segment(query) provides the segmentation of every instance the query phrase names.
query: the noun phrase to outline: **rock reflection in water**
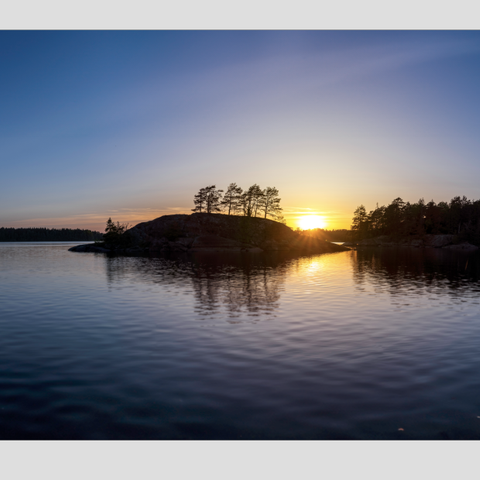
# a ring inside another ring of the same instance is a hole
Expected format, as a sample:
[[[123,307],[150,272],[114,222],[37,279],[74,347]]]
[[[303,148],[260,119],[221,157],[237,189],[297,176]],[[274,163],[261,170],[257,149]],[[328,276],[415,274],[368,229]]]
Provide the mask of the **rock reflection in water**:
[[[281,293],[287,272],[288,258],[281,256],[271,256],[247,254],[207,253],[197,253],[192,255],[184,256],[180,255],[149,258],[105,257],[106,276],[111,286],[127,278],[142,283],[161,284],[168,288],[177,287],[192,289],[193,296],[196,301],[195,311],[202,316],[212,315],[220,311],[226,313],[230,322],[243,315],[254,317],[273,314],[278,307]]]

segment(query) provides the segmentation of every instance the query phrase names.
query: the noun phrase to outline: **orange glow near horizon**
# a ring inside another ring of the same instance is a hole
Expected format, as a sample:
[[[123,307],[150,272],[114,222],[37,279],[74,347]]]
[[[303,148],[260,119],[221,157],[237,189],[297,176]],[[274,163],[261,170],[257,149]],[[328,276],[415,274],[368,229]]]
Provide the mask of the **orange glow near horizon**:
[[[299,217],[297,221],[298,224],[301,230],[308,230],[318,228],[324,229],[326,227],[327,223],[324,217],[319,215],[304,215]]]
[[[122,208],[115,210],[96,211],[69,216],[31,218],[7,222],[0,226],[18,228],[52,228],[56,229],[63,228],[75,228],[95,230],[101,233],[105,231],[106,222],[110,217],[114,222],[127,223],[131,228],[141,222],[146,222],[165,215],[180,214],[190,215],[192,210],[182,207],[171,207],[162,209],[142,208]],[[306,213],[299,211],[299,207],[286,208],[285,218],[287,226],[293,229],[299,228],[305,230],[320,228],[336,229],[343,228],[350,228],[347,218],[348,214],[341,216],[335,211],[333,216],[317,213],[320,210],[306,209],[312,213]]]

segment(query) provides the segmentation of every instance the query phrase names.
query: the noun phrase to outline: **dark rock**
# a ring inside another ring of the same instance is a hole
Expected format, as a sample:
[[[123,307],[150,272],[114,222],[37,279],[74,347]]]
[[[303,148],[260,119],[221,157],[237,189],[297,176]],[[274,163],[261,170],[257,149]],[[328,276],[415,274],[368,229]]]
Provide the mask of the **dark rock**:
[[[88,244],[84,245],[81,245],[73,247],[70,248],[69,251],[80,252],[88,252],[105,253],[109,253],[111,250],[105,248],[94,244]]]
[[[248,248],[248,245],[246,245],[234,240],[218,236],[212,235],[203,235],[196,237],[190,245],[192,251],[203,251],[206,249],[213,249],[217,251],[221,251],[242,250],[242,248]]]
[[[478,247],[471,244],[467,242],[463,242],[463,243],[453,245],[449,245],[442,248],[444,248],[449,250],[467,252],[472,252],[478,250]]]
[[[442,248],[449,245],[453,243],[454,239],[454,235],[448,235],[444,234],[446,235],[425,235],[424,238],[424,244],[425,246],[429,246],[437,248]]]
[[[411,246],[416,247],[420,247],[424,246],[424,242],[420,239],[412,239],[409,244]]]
[[[152,221],[139,224],[126,232],[137,243],[148,248],[150,252],[163,251],[210,251],[214,252],[225,251],[251,252],[272,251],[310,251],[314,252],[343,251],[347,249],[318,240],[304,239],[285,225],[268,219],[243,217],[239,216],[216,214],[195,213],[190,215],[171,215],[160,217]]]

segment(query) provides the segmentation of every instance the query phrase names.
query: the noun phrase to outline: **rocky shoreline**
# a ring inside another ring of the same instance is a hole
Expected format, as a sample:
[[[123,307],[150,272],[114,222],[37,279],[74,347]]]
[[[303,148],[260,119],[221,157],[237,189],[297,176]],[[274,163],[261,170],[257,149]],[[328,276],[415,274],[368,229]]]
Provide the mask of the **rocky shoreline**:
[[[124,255],[152,255],[164,253],[215,252],[242,252],[253,253],[286,252],[302,254],[330,253],[350,250],[348,248],[322,240],[309,238],[301,235],[280,223],[267,219],[217,214],[195,213],[189,215],[166,215],[151,221],[138,224],[124,233],[117,245],[95,244],[79,245],[68,250],[76,252],[91,252]]]
[[[439,248],[454,251],[466,252],[466,253],[478,251],[478,247],[467,242],[457,242],[455,235],[448,235],[426,235],[419,237],[405,237],[398,239],[386,236],[382,236],[363,240],[356,242],[346,242],[342,245],[350,247],[361,247],[365,246],[372,247],[380,247],[403,246],[421,248]]]

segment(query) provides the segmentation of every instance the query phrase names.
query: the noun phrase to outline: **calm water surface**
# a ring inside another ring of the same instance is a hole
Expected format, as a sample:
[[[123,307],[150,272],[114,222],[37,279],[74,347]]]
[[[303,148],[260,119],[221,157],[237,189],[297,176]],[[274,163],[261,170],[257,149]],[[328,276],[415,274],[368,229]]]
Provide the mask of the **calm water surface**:
[[[69,244],[38,244],[0,243],[0,439],[480,439],[480,256],[407,248],[371,249],[297,258],[241,256],[199,256],[187,258],[127,258],[68,252]]]

